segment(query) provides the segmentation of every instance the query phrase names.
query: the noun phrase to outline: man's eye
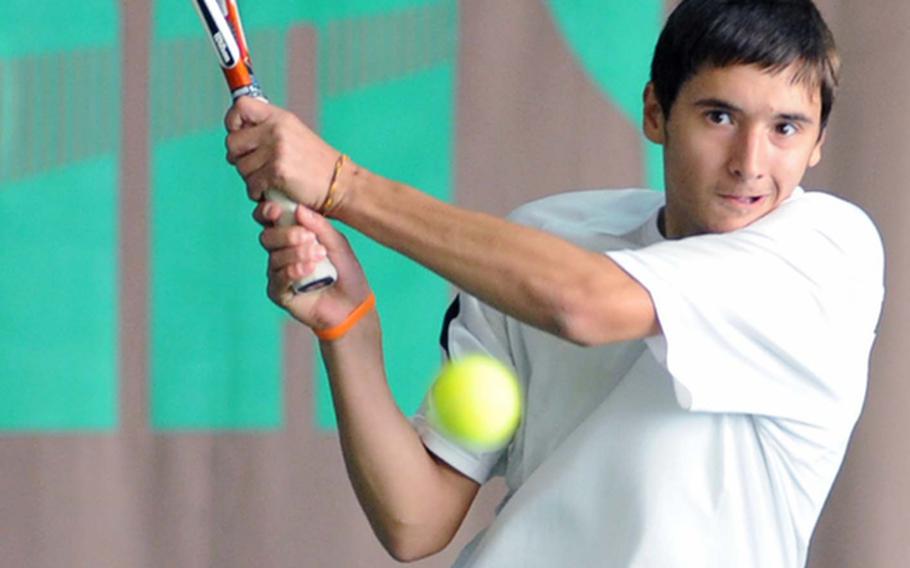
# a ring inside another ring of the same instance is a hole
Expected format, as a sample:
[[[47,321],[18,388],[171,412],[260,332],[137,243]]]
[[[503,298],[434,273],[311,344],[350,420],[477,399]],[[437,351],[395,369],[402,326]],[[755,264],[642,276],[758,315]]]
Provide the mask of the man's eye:
[[[708,120],[714,124],[723,125],[732,124],[732,117],[728,112],[724,111],[708,111],[707,116]]]
[[[778,133],[784,136],[791,136],[798,133],[799,129],[795,124],[791,123],[782,123],[777,126]]]

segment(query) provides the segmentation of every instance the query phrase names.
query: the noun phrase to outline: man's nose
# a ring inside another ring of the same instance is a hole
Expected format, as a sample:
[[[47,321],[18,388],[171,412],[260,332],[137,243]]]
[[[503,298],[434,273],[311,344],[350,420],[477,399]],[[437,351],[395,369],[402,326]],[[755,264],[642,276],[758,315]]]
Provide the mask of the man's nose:
[[[728,167],[730,174],[739,180],[744,182],[759,180],[765,177],[766,173],[768,151],[767,146],[768,142],[761,128],[755,127],[741,129],[730,151]]]

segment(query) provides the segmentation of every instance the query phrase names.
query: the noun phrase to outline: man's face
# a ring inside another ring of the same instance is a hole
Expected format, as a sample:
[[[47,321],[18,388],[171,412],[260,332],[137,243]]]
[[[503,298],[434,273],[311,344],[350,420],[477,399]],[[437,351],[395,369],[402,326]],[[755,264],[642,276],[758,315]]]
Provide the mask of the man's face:
[[[663,115],[651,85],[645,91],[645,134],[651,141],[663,145],[667,204],[663,215],[666,238],[678,238],[698,234],[727,232],[746,226],[775,208],[793,192],[807,170],[820,161],[823,139],[820,135],[821,98],[819,90],[792,80],[793,68],[772,74],[753,65],[735,65],[721,68],[705,68],[683,84],[668,120]]]

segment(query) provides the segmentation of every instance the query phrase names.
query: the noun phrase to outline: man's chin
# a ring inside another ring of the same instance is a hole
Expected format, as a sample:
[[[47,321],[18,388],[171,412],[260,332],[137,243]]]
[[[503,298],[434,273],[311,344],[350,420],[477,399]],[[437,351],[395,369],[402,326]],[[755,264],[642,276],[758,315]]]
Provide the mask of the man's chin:
[[[718,234],[729,233],[747,227],[767,214],[768,211],[761,211],[754,214],[742,217],[722,219],[709,224],[705,233]]]
[[[772,209],[766,208],[756,209],[746,212],[741,210],[733,211],[725,207],[719,207],[707,215],[694,218],[695,222],[682,227],[681,234],[672,238],[684,238],[690,236],[709,234],[720,234],[729,233],[747,227],[767,214]]]

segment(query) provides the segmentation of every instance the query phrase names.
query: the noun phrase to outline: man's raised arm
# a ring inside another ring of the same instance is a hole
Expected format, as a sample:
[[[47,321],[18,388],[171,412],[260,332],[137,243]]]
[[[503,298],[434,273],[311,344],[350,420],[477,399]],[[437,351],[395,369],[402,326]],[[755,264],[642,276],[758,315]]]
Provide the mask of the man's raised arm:
[[[400,252],[512,317],[578,344],[592,345],[645,337],[660,331],[651,299],[646,290],[605,255],[587,251],[557,237],[498,218],[449,205],[405,185],[383,178],[348,160],[339,173],[327,213],[378,242]],[[239,100],[226,117],[228,157],[246,181],[249,198],[258,201],[266,189],[277,188],[310,209],[319,210],[327,203],[327,194],[338,153],[306,127],[292,113],[247,98]]]

